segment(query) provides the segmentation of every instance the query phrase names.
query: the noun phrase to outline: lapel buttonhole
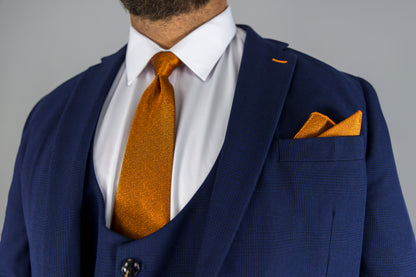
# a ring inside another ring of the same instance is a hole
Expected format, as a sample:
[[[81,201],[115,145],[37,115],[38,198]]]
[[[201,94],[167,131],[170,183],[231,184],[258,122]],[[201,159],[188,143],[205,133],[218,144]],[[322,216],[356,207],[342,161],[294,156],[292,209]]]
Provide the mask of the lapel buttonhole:
[[[272,61],[279,63],[285,64],[289,61],[280,60],[273,58]]]

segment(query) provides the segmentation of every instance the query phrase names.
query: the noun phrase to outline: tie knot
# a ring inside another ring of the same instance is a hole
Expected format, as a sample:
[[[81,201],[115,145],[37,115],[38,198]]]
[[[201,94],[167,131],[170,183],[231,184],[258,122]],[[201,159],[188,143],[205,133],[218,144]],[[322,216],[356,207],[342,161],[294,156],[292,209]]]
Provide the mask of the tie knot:
[[[152,57],[150,62],[154,68],[156,75],[165,76],[165,77],[169,77],[173,70],[182,63],[180,59],[174,54],[171,52],[159,52]]]

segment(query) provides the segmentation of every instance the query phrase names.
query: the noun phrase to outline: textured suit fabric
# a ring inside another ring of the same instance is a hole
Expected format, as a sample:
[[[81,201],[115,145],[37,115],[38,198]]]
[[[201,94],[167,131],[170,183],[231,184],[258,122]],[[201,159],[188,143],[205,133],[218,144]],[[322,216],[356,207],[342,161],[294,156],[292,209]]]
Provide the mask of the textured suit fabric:
[[[219,160],[221,156],[221,152],[203,183],[196,193],[176,217],[165,226],[151,235],[139,240],[134,240],[120,235],[107,229],[104,218],[104,202],[94,171],[93,159],[91,153],[88,158],[82,213],[82,220],[81,227],[82,237],[81,252],[83,256],[81,266],[83,275],[100,277],[111,276],[119,276],[121,264],[129,258],[137,259],[143,265],[140,275],[157,277],[158,276],[193,276],[196,270],[198,255],[194,255],[200,251],[200,242],[203,236],[204,220],[208,210],[208,205],[214,182]]]
[[[247,26],[243,26],[247,32],[244,52],[227,131],[204,218],[198,225],[203,231],[188,237],[200,245],[197,252],[179,247],[171,259],[169,270],[164,276],[416,276],[416,244],[397,175],[388,131],[376,93],[369,83],[362,79],[339,71],[280,42],[261,38]],[[125,54],[123,49],[65,83],[41,100],[32,111],[24,129],[9,197],[0,249],[0,276],[81,276],[85,273],[83,265],[87,257],[81,255],[84,235],[81,225],[85,172],[89,148],[102,104]],[[357,136],[292,139],[313,111],[318,111],[338,123],[358,110],[363,112],[361,135]],[[183,270],[190,262],[196,271],[186,275]],[[135,257],[146,265],[146,257]],[[288,62],[284,63],[272,62],[273,58]]]

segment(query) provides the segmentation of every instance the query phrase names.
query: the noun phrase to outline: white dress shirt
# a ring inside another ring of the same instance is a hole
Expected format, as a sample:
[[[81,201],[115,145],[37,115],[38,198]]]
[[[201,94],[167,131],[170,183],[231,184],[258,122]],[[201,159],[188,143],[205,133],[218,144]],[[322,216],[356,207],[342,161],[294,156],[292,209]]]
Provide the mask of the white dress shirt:
[[[227,127],[243,51],[245,38],[245,31],[235,25],[229,6],[225,11],[193,31],[170,49],[184,64],[174,70],[169,79],[174,88],[175,100],[175,144],[171,184],[171,201],[170,218],[173,219],[185,206],[203,183],[215,162],[223,144]],[[153,55],[161,51],[167,51],[130,26],[130,32],[125,61],[121,67],[113,83],[101,112],[95,135],[93,153],[94,169],[105,203],[106,227],[110,226],[122,162],[133,117],[142,94],[154,78],[155,74],[149,61]]]

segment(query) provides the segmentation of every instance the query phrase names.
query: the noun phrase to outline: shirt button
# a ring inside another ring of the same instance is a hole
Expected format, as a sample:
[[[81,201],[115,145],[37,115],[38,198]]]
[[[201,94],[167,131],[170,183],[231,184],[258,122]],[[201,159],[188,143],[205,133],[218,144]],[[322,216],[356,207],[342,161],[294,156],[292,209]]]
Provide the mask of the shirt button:
[[[124,277],[133,277],[138,275],[141,270],[141,267],[139,262],[131,258],[128,258],[123,264],[121,268],[121,272]]]

